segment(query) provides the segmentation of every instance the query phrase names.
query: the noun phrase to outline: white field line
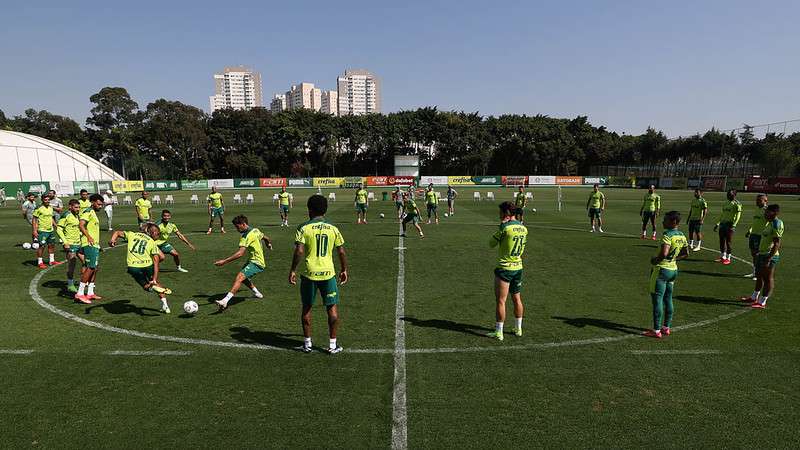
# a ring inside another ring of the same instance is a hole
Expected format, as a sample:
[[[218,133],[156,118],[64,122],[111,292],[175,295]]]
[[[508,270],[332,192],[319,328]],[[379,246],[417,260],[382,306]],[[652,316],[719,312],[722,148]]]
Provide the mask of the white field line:
[[[116,350],[103,353],[107,355],[118,356],[187,356],[193,353],[190,351],[137,351]]]
[[[17,355],[28,355],[34,352],[32,351],[34,350],[26,349],[0,349],[0,354]]]
[[[402,235],[402,226],[401,224],[398,246],[398,268],[396,294],[395,329],[394,362],[394,372],[392,406],[392,450],[405,450],[407,446],[407,404],[406,381],[406,360],[404,306],[404,278],[405,274],[404,263],[404,239]]]
[[[703,349],[698,349],[696,350],[630,350],[630,353],[637,355],[706,355],[719,354],[723,353],[719,350]]]

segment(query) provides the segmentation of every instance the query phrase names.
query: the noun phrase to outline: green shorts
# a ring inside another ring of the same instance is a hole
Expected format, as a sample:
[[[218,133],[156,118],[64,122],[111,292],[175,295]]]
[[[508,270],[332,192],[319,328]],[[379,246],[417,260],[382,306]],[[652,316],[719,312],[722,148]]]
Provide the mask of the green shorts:
[[[436,212],[437,210],[437,206],[439,205],[433,204],[427,204],[427,209],[428,215],[429,215]]]
[[[67,250],[64,251],[67,253],[76,254],[80,252],[81,248],[81,246],[77,244],[69,244]]]
[[[339,297],[336,277],[332,277],[326,280],[311,280],[302,275],[300,286],[302,304],[305,306],[314,306],[318,290],[325,306],[332,306],[338,304]]]
[[[141,286],[143,287],[152,281],[154,274],[154,266],[153,265],[146,267],[127,267],[127,273],[132,276],[135,281]]]
[[[158,246],[161,251],[165,254],[170,254],[174,249],[174,247],[169,243],[168,242],[164,242]]]
[[[751,251],[751,253],[757,253],[759,249],[760,244],[761,236],[757,234],[751,234],[748,241],[749,247]]]
[[[56,233],[53,231],[38,231],[38,241],[41,245],[52,244],[56,244]]]
[[[356,210],[360,212],[367,212],[367,204],[365,203],[357,203],[356,206]]]
[[[211,209],[211,216],[212,218],[217,217],[222,217],[224,213],[224,207],[214,208],[213,206]]]
[[[592,218],[593,219],[600,219],[602,211],[600,208],[589,208],[588,213],[588,217]]]
[[[642,223],[644,224],[651,220],[655,220],[656,212],[654,211],[643,211],[641,216],[642,218]]]
[[[497,278],[501,280],[509,283],[509,294],[516,294],[521,292],[522,283],[523,269],[515,270],[508,270],[496,268],[494,272]]]
[[[289,212],[289,206],[287,205],[280,205],[280,209],[283,213],[288,214]]]
[[[699,220],[691,220],[689,221],[688,222],[688,231],[690,235],[694,233],[701,233],[702,231],[703,223]]]
[[[771,268],[775,268],[780,260],[780,255],[774,255],[771,259],[768,252],[764,254],[758,254],[756,258],[756,270],[762,267],[767,266]]]
[[[524,214],[524,208],[516,207],[514,211],[515,216],[517,216],[522,217]]]
[[[248,262],[242,267],[240,271],[245,277],[249,279],[258,274],[264,271],[264,268],[252,262]]]
[[[734,227],[732,222],[724,222],[719,224],[719,226],[718,230],[720,235],[726,235],[731,232],[735,232],[735,227]]]
[[[671,288],[677,277],[678,271],[663,268],[656,266],[654,266],[651,271],[651,275],[650,279],[649,288],[651,294],[657,294],[663,296],[666,290],[667,284]]]
[[[416,224],[420,223],[419,222],[419,217],[415,214],[406,214],[406,215],[403,219],[403,224],[411,223]]]
[[[83,246],[80,251],[84,256],[84,266],[90,269],[96,269],[99,263],[100,249],[99,247],[87,246]]]
[[[395,204],[397,208],[402,208],[403,206],[403,202],[399,201],[396,201]]]

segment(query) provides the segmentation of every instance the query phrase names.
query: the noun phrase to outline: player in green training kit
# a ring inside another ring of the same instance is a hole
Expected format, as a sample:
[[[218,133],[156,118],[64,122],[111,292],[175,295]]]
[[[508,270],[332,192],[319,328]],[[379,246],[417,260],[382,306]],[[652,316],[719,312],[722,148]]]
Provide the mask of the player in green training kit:
[[[757,260],[759,252],[759,247],[761,235],[760,232],[763,230],[767,223],[765,214],[768,203],[768,198],[766,194],[758,194],[755,201],[756,203],[757,209],[753,217],[752,225],[745,234],[745,237],[748,238],[748,242],[753,264],[753,272],[744,276],[749,277],[754,281],[757,280]]]
[[[684,259],[688,256],[688,245],[685,235],[677,229],[681,219],[680,213],[676,211],[670,211],[664,216],[663,223],[664,229],[658,254],[651,259],[652,268],[650,280],[650,291],[653,310],[653,329],[646,331],[645,336],[660,338],[671,334],[671,327],[674,310],[673,305],[673,293],[674,283],[678,273],[677,261]]]
[[[368,201],[368,192],[364,189],[362,183],[357,190],[355,196],[355,205],[357,213],[357,224],[367,224],[366,213],[367,215]]]
[[[600,233],[604,232],[602,228],[602,217],[606,204],[604,193],[600,192],[598,183],[593,185],[593,190],[588,199],[586,207],[590,220],[591,232],[599,231]]]
[[[523,186],[519,186],[518,191],[514,199],[515,211],[514,210],[515,220],[521,223],[524,223],[524,211],[527,204],[527,198],[525,194]]]
[[[146,191],[141,191],[141,197],[137,199],[134,205],[137,215],[137,221],[139,225],[150,221],[150,211],[152,207],[151,201],[148,199],[150,194]]]
[[[522,256],[524,252],[527,239],[528,230],[523,224],[515,219],[516,206],[512,203],[507,201],[499,205],[501,223],[497,232],[493,234],[490,240],[490,247],[498,247],[498,263],[494,271],[495,275],[496,317],[495,330],[486,335],[499,340],[504,340],[503,330],[506,314],[505,303],[510,293],[514,306],[515,324],[513,331],[516,336],[522,336],[522,323],[524,311],[521,295],[521,291],[523,272]]]
[[[736,198],[737,192],[734,188],[727,191],[727,200],[723,205],[722,212],[717,223],[714,228],[714,231],[718,231],[719,235],[720,255],[715,261],[727,265],[731,264],[732,250],[732,241],[734,233],[742,214],[742,205]]]
[[[238,250],[227,258],[216,261],[215,265],[220,267],[241,257],[248,253],[250,258],[237,274],[232,287],[223,299],[215,301],[220,311],[227,309],[229,302],[239,290],[242,284],[251,289],[255,297],[261,299],[263,295],[252,282],[252,278],[259,273],[263,272],[266,266],[265,257],[262,241],[266,244],[267,248],[271,250],[272,246],[271,240],[258,229],[249,226],[247,216],[239,215],[232,220],[237,231],[241,233]]]
[[[339,299],[336,272],[333,260],[334,250],[337,254],[340,264],[339,281],[343,286],[348,280],[348,269],[343,237],[337,227],[327,222],[324,217],[328,209],[327,199],[320,195],[312,195],[307,202],[309,221],[298,226],[295,238],[295,248],[289,276],[289,283],[295,286],[297,282],[297,270],[301,260],[305,259],[306,270],[300,277],[300,288],[302,307],[301,317],[304,339],[302,351],[307,353],[312,351],[312,339],[311,312],[318,292],[327,311],[329,331],[329,345],[326,351],[331,355],[342,351],[342,347],[337,344],[338,314]]]
[[[81,274],[81,278],[78,290],[74,297],[76,301],[87,304],[90,304],[92,300],[99,300],[103,297],[98,296],[94,292],[101,248],[100,247],[100,229],[99,220],[96,213],[103,208],[103,198],[98,194],[92,194],[88,199],[91,206],[88,211],[83,211],[80,215],[79,227],[81,234],[81,252],[83,255],[83,266]]]
[[[281,218],[281,227],[289,225],[288,219],[289,215],[290,207],[293,207],[291,195],[287,192],[285,187],[282,187],[280,193],[278,194],[279,210]]]
[[[759,250],[755,266],[757,276],[755,289],[751,296],[743,299],[751,302],[751,308],[764,309],[774,288],[774,271],[780,259],[780,250],[782,246],[782,238],[784,231],[784,224],[778,217],[781,208],[776,204],[770,204],[764,212],[766,223],[760,233]]]
[[[62,264],[55,260],[56,226],[56,221],[54,217],[54,210],[50,203],[50,199],[49,195],[45,194],[41,196],[42,204],[32,212],[32,234],[34,239],[38,240],[40,246],[36,249],[37,259],[37,264],[40,269],[44,269],[49,266],[43,262],[43,255],[46,245],[49,255],[49,265],[52,266]]]
[[[433,188],[433,184],[430,184],[427,189],[425,193],[425,197],[427,213],[427,224],[431,224],[431,217],[433,216],[436,224],[439,224],[439,218],[437,210],[439,200],[438,195]]]
[[[189,272],[181,266],[179,253],[172,245],[167,242],[169,238],[173,233],[191,249],[195,250],[193,244],[181,233],[176,225],[171,222],[171,212],[166,209],[162,211],[161,219],[157,226],[159,231],[160,237],[156,239],[156,244],[162,253],[161,257],[165,258],[167,254],[172,256],[176,265],[176,270],[183,273]]]
[[[706,201],[703,197],[703,191],[697,187],[694,192],[694,199],[691,201],[689,214],[687,218],[689,238],[689,248],[693,251],[700,251],[703,236],[702,231],[702,227],[708,211],[708,206]]]
[[[411,194],[405,193],[403,195],[403,204],[404,216],[402,220],[402,233],[401,235],[405,237],[406,233],[406,226],[408,223],[412,223],[419,233],[420,238],[424,238],[424,234],[420,225],[419,224],[421,214]]]
[[[92,207],[90,199],[90,195],[86,189],[81,189],[79,193],[79,200],[78,198],[80,209],[80,214],[88,211],[92,209]]]
[[[67,262],[67,291],[74,294],[78,291],[77,287],[74,283],[74,274],[76,262],[79,258],[82,260],[82,255],[80,252],[81,231],[79,226],[80,222],[79,214],[80,210],[79,202],[75,199],[69,200],[67,210],[57,224],[57,233],[61,240],[66,254]]]
[[[650,185],[647,193],[644,197],[642,206],[640,209],[640,215],[642,219],[642,230],[641,239],[646,239],[647,223],[650,222],[652,226],[652,240],[656,240],[657,233],[656,226],[656,219],[660,213],[661,205],[661,200],[660,195],[656,194],[654,185]]]
[[[214,217],[219,217],[220,231],[223,235],[225,233],[224,224],[224,202],[221,193],[218,192],[216,186],[212,186],[212,192],[207,196],[208,212],[210,219],[207,234],[210,235],[213,230]]]
[[[161,312],[167,314],[171,313],[166,296],[173,292],[169,289],[164,287],[158,282],[159,264],[163,257],[155,241],[160,238],[159,228],[154,224],[146,224],[141,231],[134,232],[117,230],[113,233],[108,246],[115,247],[119,238],[123,237],[127,242],[127,272],[145,291],[157,293],[162,303]]]

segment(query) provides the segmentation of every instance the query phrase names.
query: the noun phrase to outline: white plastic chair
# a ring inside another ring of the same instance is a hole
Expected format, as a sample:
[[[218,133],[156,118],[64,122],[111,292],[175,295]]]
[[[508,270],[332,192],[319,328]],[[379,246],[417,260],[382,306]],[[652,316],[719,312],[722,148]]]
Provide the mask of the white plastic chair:
[[[192,194],[194,195],[191,195],[190,200],[191,204],[199,204],[199,200],[197,195],[196,194]]]
[[[159,205],[161,204],[161,199],[160,195],[154,195],[153,198],[153,203]]]
[[[441,192],[436,192],[436,194],[438,201],[446,201],[446,198],[444,198]]]
[[[248,193],[246,196],[246,203],[251,204],[255,203],[254,202],[254,196],[252,193]]]
[[[480,201],[481,199],[481,197],[480,192],[474,192],[473,195],[473,201]]]
[[[490,200],[494,201],[494,192],[487,192],[486,195],[486,200]]]
[[[331,201],[336,201],[336,197],[335,193],[331,192],[332,193],[329,193],[328,199]]]
[[[275,193],[272,198],[273,204],[277,204],[279,200],[279,194]]]
[[[129,196],[125,196],[123,199],[123,205],[131,205],[132,203],[132,198]]]
[[[173,195],[167,195],[165,198],[165,204],[170,205],[170,204],[174,204],[174,199]]]
[[[242,203],[242,199],[240,193],[239,195],[238,193],[234,195],[233,200],[235,204],[240,204]]]
[[[373,192],[368,192],[368,200],[375,200],[375,196]]]
[[[533,196],[532,192],[526,192],[526,198],[528,199],[532,199],[533,197]]]

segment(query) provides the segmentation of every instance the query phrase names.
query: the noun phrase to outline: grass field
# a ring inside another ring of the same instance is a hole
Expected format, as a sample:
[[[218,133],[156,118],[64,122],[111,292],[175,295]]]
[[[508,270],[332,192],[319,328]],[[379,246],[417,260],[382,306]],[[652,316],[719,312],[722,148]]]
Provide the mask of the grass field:
[[[20,247],[31,235],[15,206],[0,210],[0,254],[5,292],[0,303],[0,409],[3,413],[0,447],[119,448],[321,448],[499,448],[561,447],[666,448],[709,447],[791,448],[799,445],[800,339],[798,320],[800,203],[796,197],[774,196],[787,226],[775,290],[766,311],[751,311],[735,299],[752,291],[745,232],[754,210],[752,193],[739,196],[746,209],[734,243],[734,254],[743,258],[726,267],[713,262],[716,251],[697,252],[680,264],[673,335],[660,341],[638,337],[650,324],[649,261],[657,243],[637,239],[642,191],[607,189],[606,235],[590,234],[584,206],[589,189],[565,189],[565,210],[557,212],[555,188],[535,189],[537,214],[528,213],[529,241],[525,256],[525,337],[507,336],[503,343],[483,337],[494,323],[493,270],[496,254],[487,243],[498,222],[495,202],[472,202],[472,189],[462,187],[456,215],[424,228],[427,238],[421,241],[413,231],[401,241],[391,202],[372,202],[369,225],[356,226],[351,191],[340,191],[327,216],[344,234],[350,263],[350,283],[341,288],[340,342],[346,351],[335,356],[291,350],[301,344],[299,291],[287,282],[295,228],[282,228],[269,191],[255,191],[255,205],[233,205],[231,191],[225,191],[227,222],[240,212],[274,240],[266,271],[253,280],[266,296],[259,301],[242,290],[230,310],[218,315],[213,301],[224,296],[241,264],[215,267],[212,262],[237,250],[238,235],[229,223],[227,235],[204,235],[208,219],[204,206],[190,206],[188,192],[175,192],[174,221],[198,248],[195,253],[172,237],[190,273],[177,273],[171,260],[165,261],[162,282],[173,289],[171,315],[160,314],[157,298],[142,291],[125,272],[124,248],[106,250],[101,257],[96,291],[105,298],[93,306],[79,305],[63,294],[64,266],[41,271],[32,264],[35,254]],[[664,207],[687,213],[691,192],[661,191]],[[115,207],[115,229],[133,229],[136,219],[131,206]],[[318,307],[314,316],[314,344],[327,344],[324,308]],[[296,190],[291,224],[305,220],[305,200],[312,190]],[[196,316],[183,315],[181,304],[190,298],[201,304]],[[708,193],[712,219],[717,217],[723,195]],[[716,248],[716,237],[708,224],[704,247]],[[495,188],[497,200],[511,198],[511,190]]]

